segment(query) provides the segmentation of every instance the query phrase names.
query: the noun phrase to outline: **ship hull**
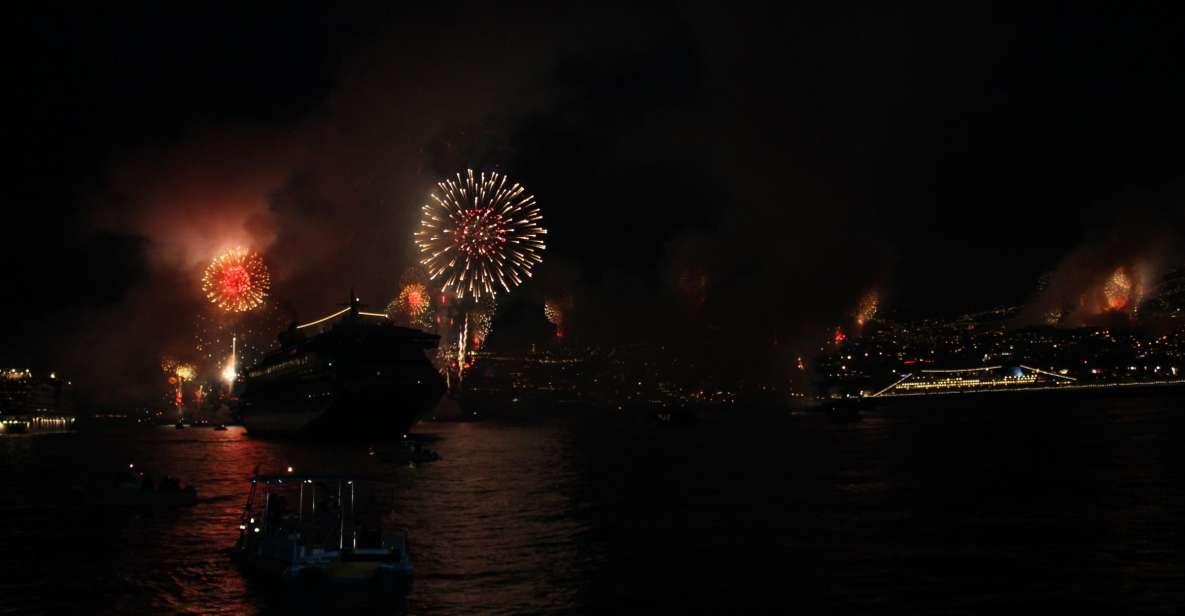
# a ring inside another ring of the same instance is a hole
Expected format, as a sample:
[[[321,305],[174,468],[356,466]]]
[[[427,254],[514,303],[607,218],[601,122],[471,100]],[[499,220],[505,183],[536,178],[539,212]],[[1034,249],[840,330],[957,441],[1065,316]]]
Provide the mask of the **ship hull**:
[[[239,399],[238,416],[248,432],[255,436],[296,436],[370,440],[401,437],[421,417],[436,405],[446,389],[446,385],[425,354],[439,341],[436,336],[416,331],[386,326],[367,326],[347,321],[327,333],[285,346],[248,370]]]
[[[443,390],[438,393],[428,389],[401,392],[383,391],[361,396],[344,396],[320,406],[299,407],[287,405],[262,404],[245,407],[241,415],[241,420],[248,433],[257,436],[290,436],[352,438],[395,438],[403,435],[437,403]]]

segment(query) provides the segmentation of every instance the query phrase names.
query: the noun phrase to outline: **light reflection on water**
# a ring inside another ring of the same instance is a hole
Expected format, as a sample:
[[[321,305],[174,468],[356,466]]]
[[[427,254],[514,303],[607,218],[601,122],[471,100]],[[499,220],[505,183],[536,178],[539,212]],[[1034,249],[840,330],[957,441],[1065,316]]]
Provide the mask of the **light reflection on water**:
[[[420,424],[444,459],[414,468],[386,460],[386,445],[313,443],[258,440],[232,430],[159,428],[0,439],[0,612],[87,611],[129,613],[315,613],[350,601],[355,609],[391,614],[398,607],[385,598],[306,595],[246,581],[229,560],[251,469],[277,470],[289,465],[311,473],[348,472],[392,481],[399,497],[390,516],[409,531],[417,577],[409,611],[434,614],[547,613],[609,609],[621,611],[815,607],[870,609],[906,606],[919,612],[1045,605],[1162,608],[1185,605],[1185,546],[1179,524],[1185,517],[1185,456],[1176,445],[1185,434],[1185,421],[1168,400],[1075,403],[1078,407],[876,412],[857,424],[832,424],[819,416],[709,417],[693,426],[661,426],[617,413],[592,413],[509,422]],[[197,484],[202,503],[180,511],[134,512],[86,507],[72,490],[89,471],[122,469],[129,462]]]

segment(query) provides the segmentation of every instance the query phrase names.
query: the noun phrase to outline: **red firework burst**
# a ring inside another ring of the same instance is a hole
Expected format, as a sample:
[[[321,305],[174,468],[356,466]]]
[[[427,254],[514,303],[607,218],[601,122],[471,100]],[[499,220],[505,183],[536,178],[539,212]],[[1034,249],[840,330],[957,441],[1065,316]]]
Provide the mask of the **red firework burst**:
[[[234,249],[223,254],[214,259],[205,271],[202,281],[202,287],[208,299],[220,308],[234,312],[243,312],[251,310],[262,304],[270,287],[270,275],[265,264],[257,254],[243,249]]]

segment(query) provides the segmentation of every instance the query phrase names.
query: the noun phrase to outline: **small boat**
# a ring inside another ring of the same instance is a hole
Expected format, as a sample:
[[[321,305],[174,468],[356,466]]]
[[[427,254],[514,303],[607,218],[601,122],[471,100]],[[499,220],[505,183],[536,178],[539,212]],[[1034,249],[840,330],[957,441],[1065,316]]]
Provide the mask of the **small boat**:
[[[697,419],[695,413],[688,409],[676,407],[665,407],[658,410],[653,413],[653,418],[656,424],[661,425],[689,425],[695,423]]]
[[[404,434],[404,438],[393,447],[378,449],[372,446],[370,450],[370,455],[377,455],[382,461],[400,464],[422,464],[440,460],[441,456],[434,450],[423,445],[420,439],[410,438]]]
[[[182,422],[182,421],[178,421],[174,426],[175,429],[184,429],[188,427]]]
[[[360,587],[405,595],[410,592],[413,576],[406,532],[382,527],[383,495],[390,488],[379,482],[341,476],[295,475],[291,473],[280,475],[256,475],[251,478],[251,487],[239,526],[240,535],[232,553],[234,558],[247,573],[302,586],[325,585],[336,587]]]
[[[194,505],[198,500],[196,490],[192,485],[183,487],[179,480],[168,476],[163,477],[158,484],[154,482],[151,474],[135,470],[130,465],[129,470],[93,476],[87,492],[89,501],[93,504],[120,507],[177,507]]]
[[[226,425],[224,424],[218,424],[217,426],[213,428],[213,430],[218,431],[227,431],[228,429]]]

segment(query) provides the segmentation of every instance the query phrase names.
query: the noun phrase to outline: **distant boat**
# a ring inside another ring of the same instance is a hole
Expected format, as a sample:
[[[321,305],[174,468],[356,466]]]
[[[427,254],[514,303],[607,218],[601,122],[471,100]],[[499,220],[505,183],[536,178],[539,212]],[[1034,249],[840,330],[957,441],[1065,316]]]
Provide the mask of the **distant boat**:
[[[165,476],[158,484],[154,484],[151,478],[142,471],[129,470],[92,476],[86,491],[87,499],[91,504],[118,507],[177,507],[193,505],[197,502],[197,492],[193,486],[182,486],[178,480]]]
[[[697,417],[695,413],[689,409],[674,407],[666,407],[655,411],[653,415],[655,422],[660,425],[688,425],[697,422]]]

